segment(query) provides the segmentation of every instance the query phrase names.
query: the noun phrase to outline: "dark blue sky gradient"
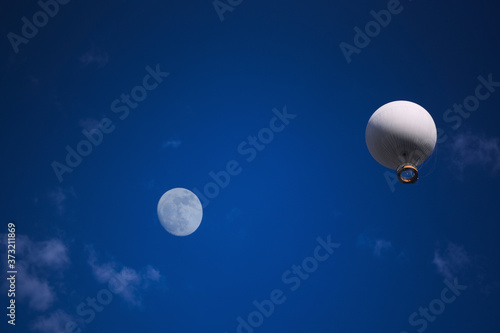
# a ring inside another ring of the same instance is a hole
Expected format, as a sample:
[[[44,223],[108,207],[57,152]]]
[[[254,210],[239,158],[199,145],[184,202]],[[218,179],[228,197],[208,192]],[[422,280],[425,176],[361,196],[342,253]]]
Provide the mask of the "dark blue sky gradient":
[[[493,87],[488,97],[454,130],[455,122],[443,118],[446,111],[475,93],[480,77],[500,83],[500,7],[493,1],[443,3],[426,0],[400,1],[401,11],[348,63],[338,44],[344,42],[354,46],[355,26],[362,28],[373,19],[369,12],[387,9],[389,1],[340,1],[309,2],[243,1],[220,20],[211,1],[106,1],[69,2],[16,53],[6,35],[10,32],[21,34],[22,17],[31,18],[40,8],[36,2],[12,2],[0,4],[1,22],[0,135],[2,163],[0,200],[1,233],[7,233],[7,222],[15,220],[19,244],[62,243],[64,265],[43,266],[29,247],[19,245],[17,263],[26,265],[26,273],[17,274],[18,287],[16,327],[8,326],[3,312],[1,325],[11,332],[64,332],[56,328],[72,320],[85,332],[237,332],[238,317],[246,318],[276,288],[287,298],[254,332],[498,332],[500,278],[498,242],[500,231],[498,207],[500,159],[499,130],[500,87]],[[410,100],[425,107],[446,136],[420,170],[420,180],[411,186],[395,183],[394,172],[381,166],[370,156],[365,143],[365,128],[371,114],[380,106],[393,100]],[[163,192],[176,187],[201,190],[212,180],[208,173],[224,170],[231,159],[238,162],[242,170],[205,208],[201,227],[187,238],[168,235],[157,219],[156,205]],[[100,267],[118,274],[125,267],[139,276],[131,297],[117,294],[88,324],[77,312],[78,305],[108,286],[91,262],[93,252]],[[92,128],[105,117],[115,127],[71,173],[64,173],[60,183],[51,165],[55,161],[65,163],[67,145],[76,150],[84,128]],[[123,121],[111,108],[111,103],[142,83],[148,67],[158,67],[169,74]],[[237,146],[269,125],[270,120],[284,109],[295,116],[250,163]],[[341,244],[296,290],[282,276],[315,252],[319,238]],[[408,317],[441,296],[445,283],[454,279],[467,287],[432,323],[411,325]],[[49,286],[54,299],[37,310],[36,292],[25,291],[38,280]],[[9,301],[2,285],[2,308]],[[147,273],[159,271],[159,279]]]

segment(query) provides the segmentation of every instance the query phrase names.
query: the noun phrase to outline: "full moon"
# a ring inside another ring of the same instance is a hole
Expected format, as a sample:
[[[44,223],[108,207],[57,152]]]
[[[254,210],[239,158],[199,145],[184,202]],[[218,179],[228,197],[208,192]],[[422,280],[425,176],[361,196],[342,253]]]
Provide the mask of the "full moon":
[[[201,203],[197,196],[192,192],[183,188],[174,188],[164,193],[158,203],[157,209],[158,217],[163,227],[170,233],[176,236],[187,236],[194,232],[199,226],[201,222],[203,214],[203,211]]]

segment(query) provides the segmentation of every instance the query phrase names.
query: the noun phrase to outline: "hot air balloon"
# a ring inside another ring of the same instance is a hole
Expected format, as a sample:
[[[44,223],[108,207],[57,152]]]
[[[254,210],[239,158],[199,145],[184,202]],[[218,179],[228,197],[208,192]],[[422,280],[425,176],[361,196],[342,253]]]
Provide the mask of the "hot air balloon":
[[[417,167],[421,164],[430,156],[434,149],[437,138],[437,132],[435,124],[430,114],[422,107],[415,103],[407,101],[395,101],[386,104],[377,109],[370,118],[367,125],[365,135],[366,143],[369,151],[373,158],[379,163],[388,168],[396,170],[399,180],[403,183],[407,184],[416,182],[418,178],[418,171]]]

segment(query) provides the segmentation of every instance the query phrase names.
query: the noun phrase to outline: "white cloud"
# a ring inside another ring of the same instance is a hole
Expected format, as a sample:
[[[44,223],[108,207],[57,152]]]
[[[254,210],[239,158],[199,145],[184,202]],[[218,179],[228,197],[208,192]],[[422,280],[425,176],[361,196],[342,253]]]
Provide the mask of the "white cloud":
[[[373,254],[378,257],[380,257],[384,251],[390,250],[392,247],[392,243],[389,241],[382,239],[377,239],[374,241],[373,250]]]
[[[59,187],[49,193],[49,198],[52,203],[56,208],[57,211],[59,215],[62,215],[65,211],[65,207],[64,203],[67,197],[62,188]]]
[[[28,236],[22,235],[18,235],[16,241],[16,246],[18,253],[23,253],[23,261],[28,263],[32,266],[42,268],[61,269],[68,265],[70,261],[68,254],[68,249],[64,243],[58,238],[54,238],[47,241],[32,241]]]
[[[61,240],[57,239],[52,239],[52,240],[35,243],[34,249],[31,253],[31,261],[35,263],[40,266],[44,266],[56,269],[62,268],[69,264],[70,260],[68,256],[68,250]]]
[[[47,316],[41,316],[36,319],[31,325],[31,330],[38,331],[44,333],[65,333],[66,331],[65,327],[68,322],[74,319],[62,310],[58,310],[54,312]]]
[[[146,276],[147,280],[157,282],[159,282],[161,278],[161,275],[159,271],[155,268],[149,265],[148,264],[146,271]]]
[[[89,50],[82,55],[79,59],[81,63],[87,66],[88,65],[95,64],[100,68],[104,67],[108,62],[109,61],[109,57],[107,52],[101,49],[95,45],[93,44]]]
[[[50,308],[57,298],[54,290],[45,279],[37,277],[35,274],[29,273],[29,269],[25,267],[22,262],[17,264],[18,277],[17,281],[18,285],[17,291],[17,295],[22,302],[27,302],[30,307],[31,308],[38,311],[45,311]]]
[[[167,140],[162,143],[162,148],[165,149],[170,147],[175,148],[173,149],[179,148],[182,143],[181,140]]]
[[[73,188],[71,187],[64,189],[60,187],[58,187],[48,193],[48,198],[50,202],[53,206],[55,206],[57,212],[60,216],[64,214],[66,211],[66,202],[68,198],[68,196],[76,197],[76,194]]]
[[[500,169],[500,146],[498,138],[488,138],[467,133],[468,134],[460,134],[455,137],[451,143],[454,164],[461,173],[468,167],[473,166],[489,167],[493,174]]]
[[[463,247],[451,242],[448,242],[445,249],[439,248],[435,250],[434,255],[433,264],[435,264],[438,271],[441,275],[450,280],[455,277],[458,273],[471,264],[471,259]]]
[[[129,267],[122,265],[115,261],[110,261],[102,263],[98,263],[97,255],[94,249],[89,245],[88,250],[89,254],[88,263],[92,269],[93,275],[99,283],[109,283],[118,289],[118,294],[129,304],[135,306],[140,306],[142,303],[142,296],[143,292],[153,285],[159,285],[163,277],[157,269],[149,265],[139,271]]]
[[[61,240],[56,238],[46,241],[37,242],[32,240],[27,236],[19,234],[16,238],[16,250],[18,258],[16,264],[16,268],[18,272],[18,282],[17,295],[19,299],[28,304],[30,308],[39,311],[45,311],[49,309],[57,299],[56,293],[53,287],[47,279],[48,275],[56,275],[61,276],[62,272],[70,263],[68,255],[68,249]]]
[[[392,243],[390,241],[380,238],[373,237],[365,233],[358,235],[357,246],[361,248],[370,250],[375,257],[381,257],[387,252],[393,249]]]

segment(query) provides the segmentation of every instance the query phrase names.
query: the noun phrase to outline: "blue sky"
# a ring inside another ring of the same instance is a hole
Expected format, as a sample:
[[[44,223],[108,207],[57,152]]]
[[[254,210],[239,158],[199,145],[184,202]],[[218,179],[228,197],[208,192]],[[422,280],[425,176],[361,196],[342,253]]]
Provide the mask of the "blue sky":
[[[232,1],[58,2],[2,2],[1,91],[2,183],[0,211],[2,277],[7,273],[7,224],[16,224],[16,326],[7,323],[8,285],[2,278],[2,331],[15,332],[223,332],[253,333],[286,331],[296,333],[333,332],[449,332],[498,331],[500,280],[498,241],[500,234],[498,206],[500,170],[499,112],[500,104],[499,7],[494,1],[438,3],[427,0],[307,2]],[[397,183],[394,170],[385,169],[369,155],[364,135],[369,116],[382,105],[393,100],[408,100],[420,104],[431,114],[441,134],[433,154],[420,169],[420,180],[411,186]],[[201,191],[232,160],[242,168],[204,209],[200,228],[188,237],[175,237],[165,231],[158,220],[155,208],[163,192],[178,187]],[[240,147],[268,129],[278,116],[282,128],[252,153],[242,153]],[[87,156],[66,158],[70,150]],[[84,133],[94,133],[92,144]]]

